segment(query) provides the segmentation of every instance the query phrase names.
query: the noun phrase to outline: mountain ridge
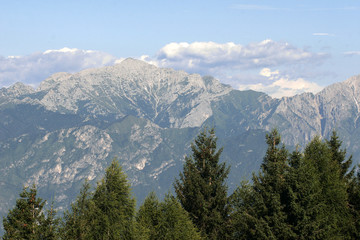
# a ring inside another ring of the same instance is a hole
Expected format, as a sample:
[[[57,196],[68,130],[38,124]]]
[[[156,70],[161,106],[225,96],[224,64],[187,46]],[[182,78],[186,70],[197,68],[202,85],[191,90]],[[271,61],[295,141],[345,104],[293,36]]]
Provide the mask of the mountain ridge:
[[[150,190],[154,190],[161,196],[171,189],[171,184],[181,169],[185,156],[190,150],[190,144],[201,129],[206,126],[215,126],[220,145],[225,147],[221,158],[232,166],[228,182],[231,190],[244,178],[250,177],[250,173],[258,170],[266,150],[265,134],[274,127],[278,129],[285,144],[291,148],[298,144],[303,147],[313,136],[319,135],[326,139],[333,129],[337,130],[349,152],[354,154],[355,161],[360,155],[359,106],[360,76],[355,76],[341,83],[330,85],[317,94],[307,93],[279,99],[272,98],[264,93],[252,91],[239,91],[221,83],[213,77],[160,68],[135,59],[127,59],[117,65],[96,69],[90,69],[75,73],[57,73],[44,80],[37,89],[18,83],[8,88],[0,88],[0,183],[6,190],[4,194],[0,194],[0,211],[3,215],[14,201],[22,184],[36,182],[43,197],[50,200],[55,194],[55,199],[60,209],[65,209],[77,194],[84,180],[89,179],[94,185],[101,176],[108,163],[115,157],[119,159],[128,175],[136,196],[140,203]]]

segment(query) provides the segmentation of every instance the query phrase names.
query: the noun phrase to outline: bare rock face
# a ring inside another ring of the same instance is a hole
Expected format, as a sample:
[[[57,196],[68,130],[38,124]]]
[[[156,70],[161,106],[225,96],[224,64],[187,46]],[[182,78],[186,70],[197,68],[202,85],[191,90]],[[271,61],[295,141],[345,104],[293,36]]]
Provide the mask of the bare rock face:
[[[320,92],[314,95],[310,93],[306,93],[292,97],[286,97],[281,99],[273,114],[267,123],[266,128],[277,127],[281,132],[286,143],[291,145],[300,144],[304,145],[312,138],[316,135],[328,137],[334,129],[340,134],[345,141],[347,147],[350,147],[350,137],[356,130],[359,126],[359,122],[360,110],[359,106],[360,96],[360,76],[355,76],[341,83],[334,84],[324,89]]]
[[[305,146],[308,141],[317,134],[327,139],[333,129],[337,130],[349,152],[357,159],[360,154],[360,111],[359,107],[360,95],[360,75],[330,86],[317,94],[306,93],[292,97],[273,99],[265,94],[252,91],[239,91],[222,84],[216,79],[169,69],[163,69],[138,60],[128,59],[114,66],[87,70],[75,74],[63,73],[54,74],[44,81],[37,89],[18,83],[8,88],[0,88],[0,185],[5,190],[0,192],[0,213],[4,214],[13,204],[23,184],[36,183],[43,198],[48,199],[55,197],[58,208],[65,209],[76,196],[85,179],[89,179],[93,185],[103,176],[104,170],[114,157],[117,157],[127,174],[139,204],[152,189],[160,195],[167,193],[174,179],[181,170],[185,155],[189,154],[190,144],[203,126],[216,127],[216,134],[219,139],[219,145],[225,148],[221,158],[232,166],[229,181],[230,190],[240,183],[242,177],[251,177],[250,173],[258,170],[266,149],[264,138],[266,132],[275,127],[279,130],[286,145],[291,146],[298,144]]]
[[[33,88],[22,83],[18,82],[8,88],[4,88],[0,89],[0,96],[3,97],[16,97],[21,95],[34,93],[35,91]]]
[[[233,89],[220,83],[212,78],[210,83],[206,83],[200,75],[194,74],[188,74],[182,71],[175,71],[171,69],[161,69],[138,60],[128,59],[115,66],[98,69],[86,70],[76,74],[59,73],[52,76],[44,81],[36,91],[41,92],[46,92],[40,101],[48,110],[74,113],[85,110],[88,114],[99,115],[115,114],[121,117],[132,115],[149,119],[159,125],[166,127],[199,127],[212,113],[210,103],[219,96],[229,93]]]

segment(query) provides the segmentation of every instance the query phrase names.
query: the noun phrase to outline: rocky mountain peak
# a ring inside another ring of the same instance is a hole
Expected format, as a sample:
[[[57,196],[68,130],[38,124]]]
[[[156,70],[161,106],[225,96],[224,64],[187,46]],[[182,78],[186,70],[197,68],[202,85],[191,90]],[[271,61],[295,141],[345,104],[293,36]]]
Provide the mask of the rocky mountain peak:
[[[131,58],[127,58],[125,59],[119,63],[113,66],[114,68],[119,67],[125,68],[131,70],[137,70],[141,69],[152,68],[153,69],[157,67],[153,65],[143,61],[137,59]]]
[[[27,94],[30,94],[36,91],[30,86],[22,83],[18,82],[13,85],[7,88],[4,88],[0,89],[0,96],[16,97]]]
[[[39,87],[35,90],[40,91],[46,91],[50,89],[55,87],[63,81],[69,78],[72,75],[69,73],[64,72],[60,72],[52,75],[40,83]]]
[[[202,77],[198,74],[189,74],[183,71],[177,71],[172,69],[160,68],[139,60],[128,58],[116,65],[107,67],[85,70],[75,74],[59,73],[53,75],[41,83],[36,92],[42,92],[40,102],[48,110],[66,113],[77,113],[80,109],[94,116],[101,115],[115,114],[119,117],[130,115],[148,119],[163,127],[191,127],[199,126],[212,115],[211,102],[233,90],[230,86],[223,85],[213,77]]]
[[[344,84],[346,84],[353,92],[355,98],[356,96],[357,100],[360,100],[360,75],[356,75],[358,76],[354,76],[345,81]]]
[[[1,158],[0,181],[5,190],[0,193],[0,199],[12,199],[0,202],[0,213],[5,213],[17,195],[15,185],[19,190],[24,182],[35,182],[39,187],[39,193],[52,195],[51,189],[57,189],[56,200],[61,207],[67,207],[77,194],[82,183],[86,177],[95,183],[102,175],[107,163],[117,156],[127,172],[135,191],[143,198],[147,195],[146,191],[152,188],[164,193],[170,188],[171,181],[182,168],[184,156],[190,151],[189,147],[197,133],[205,125],[215,126],[222,146],[225,146],[222,159],[232,166],[232,173],[229,179],[229,185],[235,186],[241,178],[258,169],[266,150],[265,132],[277,127],[284,143],[289,146],[304,145],[317,134],[327,138],[333,129],[337,130],[349,152],[354,154],[354,159],[360,159],[360,106],[359,102],[360,76],[353,77],[344,82],[332,85],[317,94],[307,93],[279,99],[273,99],[265,94],[252,91],[238,91],[220,83],[217,79],[155,66],[135,59],[126,59],[118,64],[107,67],[82,71],[78,73],[57,73],[48,78],[35,91],[30,87],[20,83],[8,88],[0,89],[0,154]]]

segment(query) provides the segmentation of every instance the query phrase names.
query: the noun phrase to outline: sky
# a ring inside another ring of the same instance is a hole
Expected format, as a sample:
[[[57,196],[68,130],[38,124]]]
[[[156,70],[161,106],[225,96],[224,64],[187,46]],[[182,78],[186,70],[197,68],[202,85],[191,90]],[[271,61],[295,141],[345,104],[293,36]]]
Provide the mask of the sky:
[[[265,92],[274,97],[292,96],[304,92],[317,92],[331,84],[343,81],[352,76],[360,74],[360,0],[272,0],[190,0],[177,1],[169,0],[155,0],[151,1],[135,0],[51,0],[0,0],[0,87],[7,87],[17,82],[22,82],[36,88],[40,82],[56,72],[77,72],[83,69],[114,65],[129,57],[140,59],[160,67],[167,67],[188,72],[214,76],[221,82],[240,90],[250,89]]]

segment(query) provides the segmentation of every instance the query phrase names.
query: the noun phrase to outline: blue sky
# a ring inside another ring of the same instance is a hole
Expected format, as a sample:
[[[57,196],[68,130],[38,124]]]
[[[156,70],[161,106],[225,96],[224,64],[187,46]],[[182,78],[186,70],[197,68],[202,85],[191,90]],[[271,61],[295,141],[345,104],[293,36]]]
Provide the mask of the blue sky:
[[[58,71],[75,72],[88,68],[114,64],[128,57],[138,58],[161,67],[169,67],[203,75],[212,75],[237,89],[253,89],[266,92],[275,97],[288,96],[307,91],[317,92],[323,87],[360,73],[360,0],[327,1],[291,0],[277,1],[255,0],[249,1],[213,0],[171,1],[146,1],[84,0],[70,1],[0,0],[0,86],[8,86],[18,81],[36,86],[49,75]]]

